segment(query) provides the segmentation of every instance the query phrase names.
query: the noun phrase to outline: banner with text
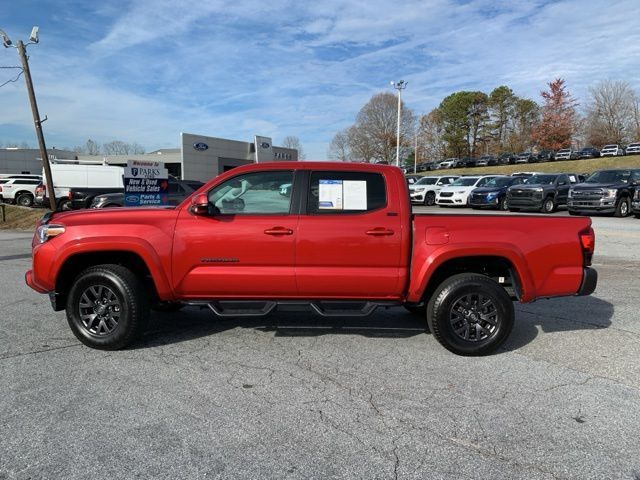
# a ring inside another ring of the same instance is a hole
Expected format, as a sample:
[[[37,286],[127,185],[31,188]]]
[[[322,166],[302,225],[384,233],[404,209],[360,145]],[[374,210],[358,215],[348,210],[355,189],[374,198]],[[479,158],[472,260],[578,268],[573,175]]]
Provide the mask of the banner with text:
[[[168,183],[168,171],[164,166],[163,162],[151,161],[129,160],[125,169],[124,176],[125,200],[125,206],[142,206],[167,205]]]

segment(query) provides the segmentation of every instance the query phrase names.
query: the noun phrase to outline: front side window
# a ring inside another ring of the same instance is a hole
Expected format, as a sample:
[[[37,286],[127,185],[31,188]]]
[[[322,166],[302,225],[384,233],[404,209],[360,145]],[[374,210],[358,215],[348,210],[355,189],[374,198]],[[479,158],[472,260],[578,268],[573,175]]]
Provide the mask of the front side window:
[[[246,215],[251,214],[290,214],[291,196],[283,193],[283,185],[293,185],[293,171],[265,171],[265,172],[251,173],[237,176],[217,186],[209,192],[209,202],[219,210],[220,214]]]
[[[383,176],[377,173],[320,171],[311,173],[307,203],[307,211],[311,214],[344,214],[361,213],[376,210],[385,207],[387,202],[385,182]]]

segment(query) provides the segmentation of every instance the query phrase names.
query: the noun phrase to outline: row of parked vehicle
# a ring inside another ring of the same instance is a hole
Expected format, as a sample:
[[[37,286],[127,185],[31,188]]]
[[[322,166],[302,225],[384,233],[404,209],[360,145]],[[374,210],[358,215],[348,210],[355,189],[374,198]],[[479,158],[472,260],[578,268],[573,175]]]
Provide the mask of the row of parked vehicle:
[[[588,176],[572,173],[544,173],[526,172],[516,173],[510,176],[500,175],[457,176],[453,175],[429,176],[410,175],[406,177],[412,203],[429,206],[452,207],[490,208],[515,212],[522,211],[534,211],[550,213],[561,207],[566,207],[571,215],[587,215],[595,213],[611,214],[620,217],[625,217],[632,213],[640,219],[640,169],[613,169],[597,171]]]
[[[421,172],[454,168],[465,168],[515,164],[539,163],[540,162],[574,160],[601,157],[640,154],[640,142],[629,144],[626,148],[617,144],[605,145],[601,150],[591,147],[586,147],[579,150],[568,148],[557,150],[543,150],[537,153],[527,152],[516,154],[509,152],[498,156],[488,155],[477,158],[468,157],[462,158],[448,158],[444,160],[424,162],[417,166],[417,171]]]

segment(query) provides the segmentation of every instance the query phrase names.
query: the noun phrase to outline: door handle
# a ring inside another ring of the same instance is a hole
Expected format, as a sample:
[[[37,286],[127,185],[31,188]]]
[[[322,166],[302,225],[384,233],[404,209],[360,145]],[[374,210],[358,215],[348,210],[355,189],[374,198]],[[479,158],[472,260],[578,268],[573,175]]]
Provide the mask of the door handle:
[[[272,235],[276,236],[281,235],[291,235],[293,234],[293,230],[288,228],[277,226],[265,230],[264,233],[268,235]]]
[[[373,229],[366,232],[367,235],[376,236],[389,236],[394,234],[394,231],[390,229],[387,229],[383,227],[378,227]]]

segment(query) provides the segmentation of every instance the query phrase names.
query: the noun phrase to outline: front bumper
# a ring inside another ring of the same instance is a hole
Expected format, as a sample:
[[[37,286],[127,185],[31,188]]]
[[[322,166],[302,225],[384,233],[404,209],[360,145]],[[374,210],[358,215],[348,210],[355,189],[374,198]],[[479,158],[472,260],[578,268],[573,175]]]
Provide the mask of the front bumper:
[[[616,198],[610,198],[595,200],[576,200],[569,198],[567,205],[568,209],[574,211],[593,211],[605,213],[613,213],[616,209]]]
[[[583,279],[580,288],[576,294],[578,296],[584,296],[589,295],[595,291],[597,284],[598,275],[596,270],[592,268],[586,267],[583,270]]]
[[[640,201],[633,201],[632,204],[632,213],[637,215],[640,214]]]
[[[410,198],[412,203],[424,203],[426,192],[414,192],[410,193]]]
[[[450,197],[441,197],[439,194],[436,198],[436,205],[453,206],[466,206],[467,202],[468,196],[464,194],[455,194]]]
[[[524,197],[526,198],[507,196],[507,204],[509,208],[530,209],[540,210],[542,208],[543,198],[541,197]]]
[[[473,207],[490,207],[497,208],[499,204],[500,198],[499,196],[490,196],[492,197],[485,196],[479,197],[472,194],[469,198],[469,205]]]

